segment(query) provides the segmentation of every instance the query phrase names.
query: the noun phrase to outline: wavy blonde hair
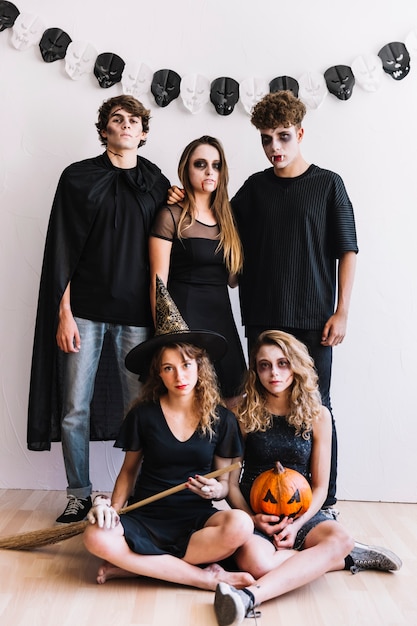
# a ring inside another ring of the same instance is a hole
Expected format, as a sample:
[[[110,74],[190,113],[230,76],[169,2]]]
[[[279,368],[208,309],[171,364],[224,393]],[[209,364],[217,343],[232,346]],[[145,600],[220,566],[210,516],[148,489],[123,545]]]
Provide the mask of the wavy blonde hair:
[[[296,429],[296,434],[301,436],[305,439],[309,439],[314,422],[321,415],[322,403],[318,387],[318,379],[313,360],[309,354],[306,346],[289,333],[271,330],[261,333],[251,351],[249,362],[249,367],[246,373],[243,390],[244,396],[242,401],[237,410],[237,417],[246,433],[260,431],[265,431],[272,426],[272,416],[266,407],[267,401],[267,393],[260,381],[257,372],[257,356],[261,347],[270,345],[279,347],[289,362],[294,379],[289,391],[290,412],[286,417],[288,423]]]
[[[219,152],[220,167],[218,184],[216,190],[212,192],[211,200],[212,210],[219,227],[220,241],[216,251],[223,249],[224,260],[227,270],[232,274],[237,274],[241,272],[243,263],[243,254],[240,240],[229,200],[227,187],[229,180],[228,169],[224,151],[221,142],[213,137],[206,135],[189,143],[184,150],[181,156],[178,167],[178,175],[186,194],[183,203],[183,209],[178,223],[177,234],[180,239],[185,229],[195,222],[196,210],[194,191],[190,183],[189,172],[190,161],[193,153],[199,145],[209,145],[215,148]],[[191,224],[187,222],[187,217],[191,218]]]
[[[177,343],[161,347],[154,355],[151,362],[148,378],[143,386],[141,394],[137,404],[153,403],[157,404],[162,396],[167,395],[167,390],[160,376],[161,365],[164,352],[167,348],[176,349],[184,359],[196,359],[198,368],[198,379],[194,391],[194,410],[200,417],[198,428],[204,436],[207,432],[211,437],[213,433],[213,424],[218,420],[217,407],[221,401],[216,372],[205,350],[194,345],[183,343]]]

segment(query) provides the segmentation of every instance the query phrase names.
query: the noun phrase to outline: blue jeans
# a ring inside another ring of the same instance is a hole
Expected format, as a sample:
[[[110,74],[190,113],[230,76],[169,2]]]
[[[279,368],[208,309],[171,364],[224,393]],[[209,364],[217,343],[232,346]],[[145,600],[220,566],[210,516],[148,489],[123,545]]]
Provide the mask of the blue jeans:
[[[90,410],[90,405],[93,396],[95,379],[103,345],[105,334],[110,333],[113,341],[122,387],[124,411],[125,413],[134,399],[138,397],[140,386],[137,375],[127,371],[124,362],[125,356],[131,349],[149,337],[150,328],[118,325],[93,321],[76,317],[75,319],[81,338],[80,352],[64,354],[63,391],[63,410],[61,424],[61,431],[63,455],[68,484],[67,494],[85,499],[91,494],[92,490],[89,474]]]
[[[336,502],[337,459],[338,453],[336,428],[331,406],[330,391],[332,365],[332,347],[321,345],[321,338],[322,332],[317,330],[309,330],[280,327],[274,330],[280,330],[291,334],[307,346],[310,355],[313,359],[318,376],[318,382],[323,404],[329,409],[332,417],[332,438],[331,465],[328,494],[322,508],[333,506]],[[246,331],[249,352],[260,333],[270,328],[251,326],[247,326]]]

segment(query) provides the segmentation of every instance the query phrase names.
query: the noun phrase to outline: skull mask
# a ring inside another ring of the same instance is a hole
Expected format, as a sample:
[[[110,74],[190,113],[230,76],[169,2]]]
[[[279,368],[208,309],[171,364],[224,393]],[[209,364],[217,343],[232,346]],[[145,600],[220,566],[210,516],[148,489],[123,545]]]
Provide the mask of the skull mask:
[[[374,92],[378,90],[380,86],[380,79],[383,74],[382,63],[380,58],[375,54],[369,54],[360,56],[355,59],[352,64],[352,70],[355,76],[356,81],[366,92]]]
[[[65,69],[67,74],[74,80],[81,78],[85,74],[90,73],[93,69],[97,52],[93,46],[86,42],[78,41],[72,41],[68,47],[65,59]]]
[[[42,21],[35,15],[28,13],[21,13],[17,18],[12,29],[11,42],[14,47],[19,50],[25,50],[39,42],[40,39],[45,27]]]
[[[67,33],[58,28],[51,28],[46,30],[43,34],[39,44],[40,49],[43,60],[48,63],[56,61],[64,58],[68,47],[71,42],[71,39]]]
[[[151,91],[154,96],[157,105],[164,108],[180,95],[180,88],[181,78],[175,71],[168,69],[161,69],[154,73],[151,85]]]
[[[298,97],[299,87],[297,80],[291,77],[287,76],[280,76],[271,80],[269,84],[269,88],[271,93],[284,90],[288,90],[292,92],[295,97]]]
[[[4,0],[0,0],[0,32],[4,31],[4,30],[13,26],[20,12],[16,6],[10,2]]]
[[[355,82],[355,78],[350,67],[345,65],[337,65],[329,68],[324,74],[324,76],[329,92],[341,100],[348,100],[351,96]]]
[[[269,93],[269,86],[266,79],[251,77],[244,80],[240,83],[240,100],[246,112],[251,115],[253,107],[266,95]]]
[[[96,77],[101,88],[108,88],[121,81],[122,74],[125,66],[125,63],[121,57],[108,51],[107,53],[102,53],[97,56],[94,66],[94,74]]]
[[[395,80],[400,80],[407,76],[410,70],[410,56],[404,43],[400,42],[392,42],[385,45],[378,53],[378,55],[381,59],[383,64],[383,70]]]
[[[299,89],[300,87],[299,95],[304,104],[311,109],[317,109],[323,102],[328,93],[324,77],[321,73],[315,72],[308,72],[299,77]]]
[[[239,85],[237,81],[232,78],[226,77],[220,77],[211,82],[210,99],[215,108],[216,112],[220,115],[228,115],[232,113],[236,104],[239,99]]]
[[[145,64],[127,63],[124,69],[121,80],[123,93],[127,95],[131,95],[137,98],[148,91],[149,91],[151,85],[153,73],[151,69]]]
[[[189,74],[182,78],[180,90],[181,98],[185,107],[193,114],[200,112],[203,107],[209,100],[210,84],[209,80],[203,76],[198,74]]]

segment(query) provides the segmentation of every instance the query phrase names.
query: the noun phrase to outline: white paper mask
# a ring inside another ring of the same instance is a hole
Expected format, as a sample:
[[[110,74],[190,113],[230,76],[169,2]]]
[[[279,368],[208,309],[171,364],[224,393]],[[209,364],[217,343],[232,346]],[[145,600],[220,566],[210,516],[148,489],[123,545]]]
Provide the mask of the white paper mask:
[[[44,24],[38,16],[28,13],[20,13],[18,16],[13,26],[11,36],[11,44],[18,50],[25,50],[30,47],[37,44],[40,40],[45,28]]]
[[[240,99],[246,112],[250,115],[255,104],[260,101],[263,97],[269,93],[269,84],[266,79],[253,77],[250,77],[243,80],[240,84]]]
[[[65,72],[74,80],[80,79],[83,75],[92,73],[97,55],[97,51],[92,45],[87,42],[79,41],[74,41],[69,44],[65,57]]]
[[[328,93],[326,83],[323,75],[317,72],[307,72],[300,77],[298,81],[299,85],[299,98],[303,101],[305,105],[311,109],[317,109],[322,104]]]
[[[357,83],[367,92],[374,92],[378,90],[380,86],[383,73],[382,61],[376,54],[370,53],[369,54],[358,56],[353,62],[351,66],[353,72]]]
[[[185,107],[193,114],[200,112],[204,105],[209,101],[210,89],[210,81],[204,76],[197,74],[190,74],[182,77],[180,88],[180,93],[182,101]]]
[[[127,95],[131,95],[136,98],[137,98],[149,91],[152,82],[153,72],[145,63],[135,63],[131,62],[126,64],[125,68],[123,72],[121,81],[123,93]]]

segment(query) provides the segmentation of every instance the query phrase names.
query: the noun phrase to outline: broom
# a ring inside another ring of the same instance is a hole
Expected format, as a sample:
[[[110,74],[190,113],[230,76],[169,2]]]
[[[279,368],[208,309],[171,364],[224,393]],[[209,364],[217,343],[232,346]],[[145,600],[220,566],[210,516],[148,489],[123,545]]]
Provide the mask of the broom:
[[[46,529],[31,531],[0,539],[0,549],[28,550],[57,543],[75,536],[82,533],[89,524],[88,520],[70,523],[65,525]],[[123,514],[183,490],[185,489],[188,483],[185,482],[158,493],[119,510],[118,513]],[[204,476],[206,478],[215,478],[221,475],[232,471],[241,467],[241,463],[237,462],[228,466],[209,473]]]

